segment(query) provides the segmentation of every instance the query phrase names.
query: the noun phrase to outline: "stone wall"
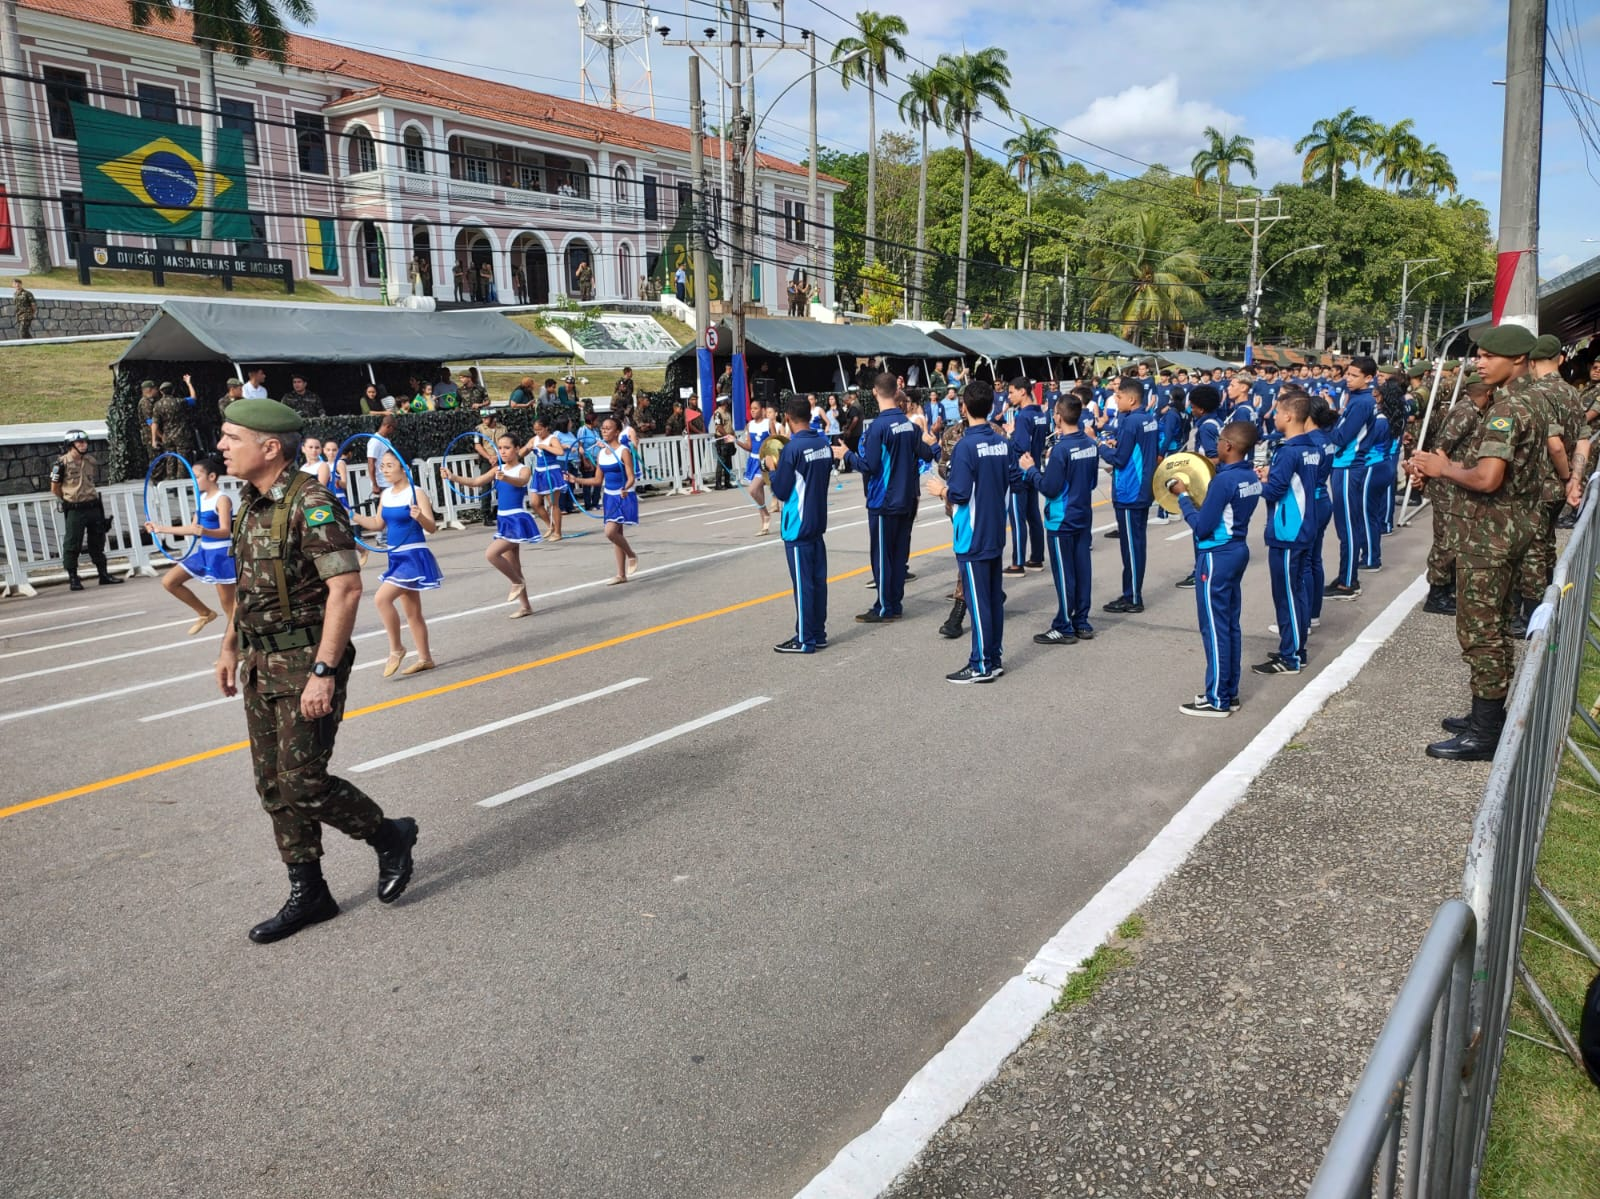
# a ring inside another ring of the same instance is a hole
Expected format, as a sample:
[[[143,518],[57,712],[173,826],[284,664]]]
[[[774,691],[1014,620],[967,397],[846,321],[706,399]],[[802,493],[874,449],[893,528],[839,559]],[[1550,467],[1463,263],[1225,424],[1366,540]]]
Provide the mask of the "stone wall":
[[[0,445],[0,495],[17,495],[49,491],[51,466],[66,448],[58,441],[46,443]],[[102,465],[102,477],[110,456],[107,443],[101,439],[90,443],[90,452]]]
[[[36,301],[37,311],[32,328],[34,338],[116,333],[137,333],[158,310],[158,303],[112,303],[92,298],[81,300],[40,299]],[[0,341],[19,337],[14,318],[12,294],[8,289],[0,292]]]

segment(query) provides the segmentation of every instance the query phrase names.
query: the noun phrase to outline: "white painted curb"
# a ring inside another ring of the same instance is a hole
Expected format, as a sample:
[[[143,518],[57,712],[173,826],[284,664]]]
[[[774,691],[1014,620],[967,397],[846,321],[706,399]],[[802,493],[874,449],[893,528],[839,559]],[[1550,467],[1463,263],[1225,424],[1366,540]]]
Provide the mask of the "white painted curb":
[[[1428,590],[1425,577],[1420,576],[1385,608],[1328,667],[1309,682],[1241,752],[1202,786],[1156,837],[1051,938],[1020,974],[1009,980],[909,1082],[873,1127],[849,1143],[799,1193],[796,1199],[873,1199],[912,1164],[937,1130],[962,1110],[1028,1036],[1054,1003],[1066,978],[1183,863],[1206,833],[1243,798],[1250,784],[1332,696],[1346,687]]]

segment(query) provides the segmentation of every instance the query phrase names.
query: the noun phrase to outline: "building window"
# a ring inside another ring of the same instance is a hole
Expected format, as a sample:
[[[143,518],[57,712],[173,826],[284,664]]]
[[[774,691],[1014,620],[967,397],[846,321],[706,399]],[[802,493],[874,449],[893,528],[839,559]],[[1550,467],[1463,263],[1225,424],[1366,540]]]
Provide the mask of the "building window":
[[[558,195],[568,198],[589,198],[589,181],[586,173],[574,170],[571,160],[561,156],[545,155],[545,165],[550,173],[550,184]]]
[[[642,179],[644,216],[646,220],[658,220],[659,214],[658,179],[654,176],[645,174]]]
[[[625,167],[620,166],[615,169],[615,183],[614,194],[616,203],[625,205],[631,202],[630,189],[630,181],[628,173]]]
[[[137,86],[137,94],[139,114],[142,119],[178,124],[177,95],[176,90],[141,82]]]
[[[678,209],[682,211],[690,207],[693,200],[692,187],[688,181],[679,181],[676,186],[676,193]]]
[[[492,169],[493,147],[487,143],[470,141],[460,138],[451,138],[450,163],[451,177],[477,183],[490,183],[492,179]]]
[[[519,163],[517,185],[522,190],[539,192],[543,190],[542,181],[543,170],[536,166]]]
[[[420,131],[413,127],[406,130],[403,136],[405,171],[412,174],[423,174],[427,171],[424,139]]]
[[[52,137],[70,140],[75,139],[75,127],[70,106],[74,102],[82,104],[89,103],[86,75],[53,67],[43,67],[42,74],[45,84],[48,116]]]
[[[784,239],[791,243],[802,243],[806,241],[806,210],[803,202],[785,200],[784,205]]]
[[[350,174],[366,173],[377,170],[377,159],[374,141],[369,131],[361,126],[355,126],[348,135],[348,170]]]
[[[220,99],[220,114],[221,128],[236,131],[240,134],[246,161],[253,164],[259,162],[254,105],[250,102],[230,99]]]
[[[384,278],[384,245],[381,233],[373,221],[362,221],[360,227],[360,241],[364,273],[369,279],[380,280]]]
[[[626,243],[622,243],[619,247],[617,253],[618,271],[618,297],[625,300],[632,298],[632,277],[634,269],[634,261],[631,247]]]
[[[299,167],[302,172],[310,174],[328,175],[328,164],[325,124],[321,114],[296,112],[294,119]]]
[[[266,219],[263,213],[249,211],[248,216],[253,236],[247,240],[237,240],[234,245],[237,256],[260,259],[267,257],[267,244]]]
[[[83,243],[86,229],[83,195],[82,191],[62,191],[60,195],[63,225],[66,238],[67,258],[76,262]]]

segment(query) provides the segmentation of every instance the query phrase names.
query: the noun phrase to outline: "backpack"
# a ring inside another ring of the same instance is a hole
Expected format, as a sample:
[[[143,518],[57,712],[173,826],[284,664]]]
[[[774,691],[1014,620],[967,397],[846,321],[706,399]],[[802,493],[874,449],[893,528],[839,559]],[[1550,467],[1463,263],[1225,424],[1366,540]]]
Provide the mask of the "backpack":
[[[1600,1088],[1600,973],[1588,985],[1581,1017],[1579,1036],[1579,1045],[1589,1079]]]

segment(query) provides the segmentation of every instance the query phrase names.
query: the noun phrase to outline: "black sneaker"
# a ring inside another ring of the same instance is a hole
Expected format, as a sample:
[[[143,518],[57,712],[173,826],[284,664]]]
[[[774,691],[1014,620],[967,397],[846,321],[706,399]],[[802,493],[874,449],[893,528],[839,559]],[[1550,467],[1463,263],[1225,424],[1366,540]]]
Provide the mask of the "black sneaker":
[[[1008,576],[1020,576],[1026,573],[1025,568],[1020,565],[1012,565],[1004,568],[1002,574]]]
[[[869,575],[865,584],[866,589],[873,590],[877,590],[877,581]]]
[[[1253,673],[1261,675],[1299,674],[1301,669],[1298,665],[1291,665],[1277,654],[1271,654],[1266,662],[1252,665],[1251,669]]]
[[[1241,701],[1236,696],[1229,701],[1229,708],[1231,712],[1238,712],[1242,707]]]
[[[904,577],[905,581],[909,582],[916,580],[918,576],[913,572],[907,571]]]
[[[1074,644],[1078,639],[1074,633],[1065,633],[1052,628],[1046,632],[1034,635],[1033,640],[1035,644],[1046,645],[1061,645]]]
[[[1075,628],[1074,632],[1075,637],[1081,641],[1094,639],[1095,635],[1095,631],[1091,626],[1086,625]]]
[[[976,671],[969,665],[953,673],[946,675],[946,681],[959,685],[973,683],[989,683],[993,681],[995,676],[991,674]]]
[[[1120,597],[1103,605],[1103,611],[1116,614],[1142,613],[1144,609],[1143,603],[1130,600],[1125,597]]]
[[[1197,584],[1196,574],[1192,571],[1186,578],[1175,584],[1176,587],[1182,589],[1194,589]]]
[[[1045,563],[1042,561],[1026,561],[1025,566],[1028,570],[1037,571],[1043,571],[1045,568]]]
[[[813,652],[811,647],[804,644],[795,638],[790,638],[784,642],[774,646],[774,651],[783,654],[805,654]]]
[[[874,624],[894,621],[900,618],[896,616],[884,616],[878,609],[874,608],[855,616],[856,623]]]
[[[1103,539],[1120,539],[1121,535],[1119,529],[1114,528],[1103,533]]]
[[[1197,696],[1191,701],[1180,705],[1180,713],[1191,716],[1213,718],[1228,718],[1231,714],[1231,709],[1226,707],[1217,707],[1211,704],[1205,696]]]
[[[1359,598],[1361,594],[1360,586],[1348,587],[1338,583],[1324,587],[1323,598],[1327,600],[1351,601]]]
[[[1358,568],[1360,572],[1371,573],[1380,573],[1382,569],[1382,564],[1370,566],[1362,565]]]

